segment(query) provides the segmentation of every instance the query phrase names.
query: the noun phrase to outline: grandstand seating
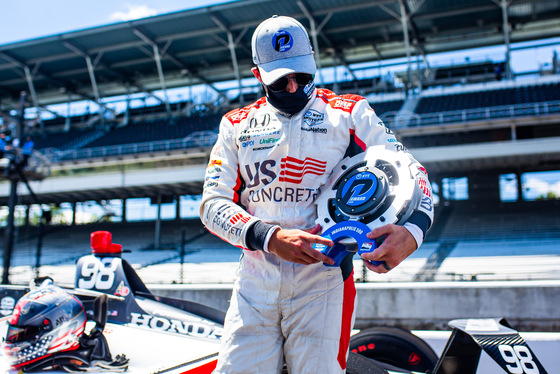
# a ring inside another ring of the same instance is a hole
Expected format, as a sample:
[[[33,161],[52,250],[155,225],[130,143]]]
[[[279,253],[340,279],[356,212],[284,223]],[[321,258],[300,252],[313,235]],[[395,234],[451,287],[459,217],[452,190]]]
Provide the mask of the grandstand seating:
[[[434,234],[430,233],[429,240],[442,241],[482,241],[497,240],[501,241],[520,240],[532,240],[537,241],[545,239],[560,239],[560,216],[558,212],[560,205],[559,201],[541,201],[543,202],[506,203],[494,208],[480,206],[476,210],[471,202],[455,202],[451,212],[444,213],[448,217],[440,222],[436,221],[438,226],[443,224],[443,227],[435,227]]]
[[[404,100],[395,100],[393,101],[379,102],[371,104],[372,107],[375,111],[378,116],[382,118],[385,113],[389,113],[398,112],[401,108],[403,106]]]
[[[433,81],[439,84],[450,84],[462,82],[467,83],[492,80],[493,79],[501,79],[505,73],[503,70],[503,64],[497,63],[490,61],[483,61],[485,62],[472,63],[461,65],[455,65],[438,68],[437,67]]]
[[[175,117],[171,119],[150,119],[140,122],[133,122],[126,126],[119,127],[104,136],[90,143],[85,146],[89,148],[124,144],[139,143],[162,140],[176,139],[180,139],[195,131],[212,130],[216,130],[220,120],[220,115],[207,115],[209,116]]]
[[[338,83],[338,91],[342,92],[342,93],[346,92],[367,93],[371,92],[379,81],[378,77],[373,78],[363,79],[352,81],[343,81]]]
[[[508,128],[501,128],[490,131],[481,130],[458,133],[451,133],[436,137],[428,135],[423,135],[407,137],[405,136],[401,137],[400,139],[405,146],[412,149],[416,148],[429,147],[445,146],[492,142],[509,140],[511,136],[511,130]],[[520,135],[518,138],[522,138]]]
[[[430,125],[470,121],[489,120],[493,119],[554,114],[560,113],[560,82],[546,84],[511,87],[506,87],[498,89],[480,89],[468,92],[449,94],[431,95],[421,94],[420,99],[415,109],[415,115],[410,121],[408,126]]]
[[[163,220],[160,227],[161,237],[159,250],[154,250],[156,225],[154,221],[96,223],[70,226],[64,225],[48,225],[44,231],[42,264],[71,264],[79,256],[89,252],[89,237],[92,232],[101,230],[110,231],[113,236],[113,242],[123,244],[123,249],[139,254],[152,252],[153,256],[142,256],[138,263],[144,266],[168,261],[177,262],[177,254],[181,246],[182,237],[184,234],[185,252],[190,253],[212,251],[239,253],[239,249],[225,242],[207,231],[198,218],[178,220]],[[560,217],[558,213],[560,201],[553,201],[506,203],[492,209],[488,206],[478,206],[478,210],[470,201],[454,202],[453,206],[441,206],[436,209],[435,223],[425,240],[426,246],[441,243],[456,243],[477,242],[487,246],[488,255],[492,253],[492,244],[497,242],[530,241],[536,244],[541,241],[560,240]],[[13,265],[34,265],[37,242],[37,226],[23,226],[18,228]],[[1,236],[4,229],[0,229]]]
[[[166,105],[161,103],[157,105],[149,105],[133,108],[129,108],[129,115],[132,117],[148,114],[161,113],[165,113],[166,111]]]
[[[354,94],[358,94],[364,96],[374,93],[387,93],[400,91],[394,86],[394,82],[390,82],[379,77],[373,77],[369,78],[364,78],[356,80],[345,80],[335,83],[329,83],[321,84],[318,86],[326,88],[335,92],[338,94],[345,94],[349,93]]]
[[[72,128],[68,131],[47,131],[43,133],[38,132],[30,133],[35,144],[35,148],[38,149],[55,148],[61,150],[69,149],[78,139],[87,138],[97,133],[100,129],[92,128]]]
[[[100,129],[93,127],[73,127],[67,131],[55,127],[56,122],[49,123],[45,132],[35,131],[31,134],[35,143],[35,149],[42,149],[52,148],[60,150],[66,150],[74,148],[78,139],[86,139],[90,136],[92,140],[78,147],[83,148],[92,148],[128,144],[151,142],[163,140],[181,139],[196,131],[217,130],[222,113],[205,115],[180,116],[152,118],[131,121],[130,124],[112,129],[108,128],[104,130],[105,134],[99,137],[94,136]],[[403,100],[394,100],[373,105],[378,115],[388,112],[398,111],[403,104]],[[138,109],[137,113],[155,113],[163,106],[157,106],[143,111]]]
[[[182,238],[184,234],[185,252],[190,253],[207,250],[232,250],[236,252],[240,251],[204,229],[199,219],[187,219],[182,221],[170,220],[161,220],[161,239],[158,251],[154,251],[156,227],[154,221],[128,222],[122,223],[118,222],[96,223],[81,225],[49,225],[44,228],[41,263],[43,265],[72,264],[76,258],[90,252],[89,242],[90,234],[95,231],[108,231],[112,233],[113,243],[123,244],[123,249],[135,253],[153,253],[151,257],[144,258],[141,264],[145,266],[158,262],[164,262],[163,258],[171,253],[179,253]],[[34,265],[38,238],[38,228],[34,226],[23,226],[18,228],[15,244],[16,248],[12,262],[13,266],[24,265]],[[1,236],[4,229],[0,229]]]
[[[69,121],[71,125],[77,125],[85,123],[92,118],[92,113],[84,113],[79,115],[72,115],[68,118],[60,116],[61,117],[57,117],[50,119],[45,119],[42,121],[45,128],[53,128],[62,127],[66,125],[67,121]]]
[[[161,104],[149,108],[134,110],[137,115],[127,126],[111,124],[93,127],[84,124],[72,128],[68,131],[61,130],[55,131],[56,126],[44,126],[48,130],[43,134],[32,134],[36,144],[36,149],[45,150],[51,148],[61,151],[71,150],[73,152],[61,152],[50,154],[54,160],[66,160],[135,153],[152,152],[162,149],[172,149],[188,147],[196,143],[167,144],[168,141],[180,140],[197,131],[209,130],[216,131],[222,113],[210,114],[176,115],[169,117]],[[560,82],[554,81],[547,84],[519,86],[499,89],[479,89],[475,92],[465,92],[432,96],[422,95],[407,126],[429,125],[507,117],[533,115],[545,113],[560,113]],[[401,139],[408,148],[508,140],[511,134],[508,129],[496,129],[492,131],[471,131],[467,133],[454,133],[441,137],[423,135]],[[389,126],[393,126],[392,121],[405,102],[392,95],[385,101],[377,96],[371,104],[376,112]],[[517,134],[518,139],[540,136],[559,136],[551,126],[525,128],[518,125]],[[145,116],[147,112],[158,115]]]
[[[535,103],[560,100],[560,83],[542,85],[522,86],[511,88],[507,88],[496,90],[489,90],[464,93],[452,95],[445,95],[421,98],[415,110],[417,114],[432,113],[469,109],[493,107],[521,104]]]
[[[245,92],[243,95],[244,105],[247,105],[258,100],[258,99],[264,95],[261,89],[260,91],[247,93]],[[242,106],[239,94],[238,96],[234,97],[235,98],[230,99],[228,107],[224,112],[228,111],[228,110],[237,108],[241,106]]]

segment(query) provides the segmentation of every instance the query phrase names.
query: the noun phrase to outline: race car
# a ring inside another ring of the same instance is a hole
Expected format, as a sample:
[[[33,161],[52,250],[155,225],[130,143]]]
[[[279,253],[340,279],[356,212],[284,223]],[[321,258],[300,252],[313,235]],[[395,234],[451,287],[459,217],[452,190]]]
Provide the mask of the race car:
[[[76,266],[75,287],[70,289],[57,288],[50,278],[36,280],[29,287],[0,285],[0,310],[4,317],[0,319],[0,333],[3,339],[0,361],[0,372],[11,373],[44,371],[52,373],[79,372],[102,373],[113,372],[173,374],[200,374],[211,373],[216,365],[225,312],[198,303],[154,295],[142,281],[134,269],[122,256],[122,245],[112,243],[111,232],[97,231],[91,234],[92,254],[79,259]],[[481,352],[486,351],[507,374],[547,374],[533,352],[519,334],[500,319],[451,320],[452,333],[440,358],[423,339],[407,331],[392,327],[376,327],[360,331],[351,338],[347,374],[402,374],[409,373],[456,374],[475,374]]]

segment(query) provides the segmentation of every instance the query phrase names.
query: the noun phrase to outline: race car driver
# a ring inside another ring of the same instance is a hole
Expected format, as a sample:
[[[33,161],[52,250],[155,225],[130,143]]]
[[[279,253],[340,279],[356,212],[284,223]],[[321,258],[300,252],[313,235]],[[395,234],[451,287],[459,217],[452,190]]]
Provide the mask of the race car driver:
[[[320,236],[321,227],[313,224],[317,217],[315,200],[334,167],[346,156],[352,156],[369,146],[378,145],[400,152],[408,152],[377,116],[363,97],[355,95],[338,95],[328,90],[315,88],[314,77],[316,66],[307,31],[296,19],[274,15],[260,24],[252,36],[253,73],[262,85],[266,96],[247,106],[227,113],[221,120],[218,139],[213,149],[206,173],[201,209],[201,219],[209,231],[243,250],[234,289],[226,319],[216,373],[280,373],[284,361],[290,373],[345,373],[351,329],[353,325],[356,293],[352,273],[352,257],[348,256],[339,267],[327,267],[322,264],[334,264],[331,259],[312,247],[315,243],[333,246],[331,241]],[[361,255],[366,260],[384,261],[384,265],[374,265],[367,261],[366,266],[374,272],[385,273],[399,264],[420,245],[434,217],[429,182],[424,190],[422,205],[403,226],[387,225],[371,231],[368,235],[372,239],[385,235],[386,239],[375,252]]]

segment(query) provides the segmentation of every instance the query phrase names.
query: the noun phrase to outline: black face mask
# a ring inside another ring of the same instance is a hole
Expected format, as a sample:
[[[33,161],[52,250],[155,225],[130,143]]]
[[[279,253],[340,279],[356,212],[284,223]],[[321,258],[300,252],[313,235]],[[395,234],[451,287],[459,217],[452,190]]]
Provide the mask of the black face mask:
[[[299,86],[296,92],[291,93],[284,91],[275,92],[271,90],[266,90],[269,103],[281,112],[290,116],[291,116],[301,111],[307,104],[311,98],[315,86],[313,80],[305,86]]]

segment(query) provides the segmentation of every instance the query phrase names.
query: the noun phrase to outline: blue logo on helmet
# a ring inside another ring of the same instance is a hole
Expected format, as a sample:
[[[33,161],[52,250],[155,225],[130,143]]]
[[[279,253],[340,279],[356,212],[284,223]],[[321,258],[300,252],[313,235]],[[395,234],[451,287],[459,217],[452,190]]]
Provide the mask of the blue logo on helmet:
[[[359,206],[369,201],[376,191],[378,182],[376,177],[373,173],[367,172],[361,172],[356,174],[346,181],[342,188],[342,199],[348,206],[352,206],[354,207]]]
[[[293,44],[293,39],[291,35],[286,31],[282,30],[280,30],[274,34],[272,38],[272,45],[275,50],[279,52],[286,52],[292,48]]]

